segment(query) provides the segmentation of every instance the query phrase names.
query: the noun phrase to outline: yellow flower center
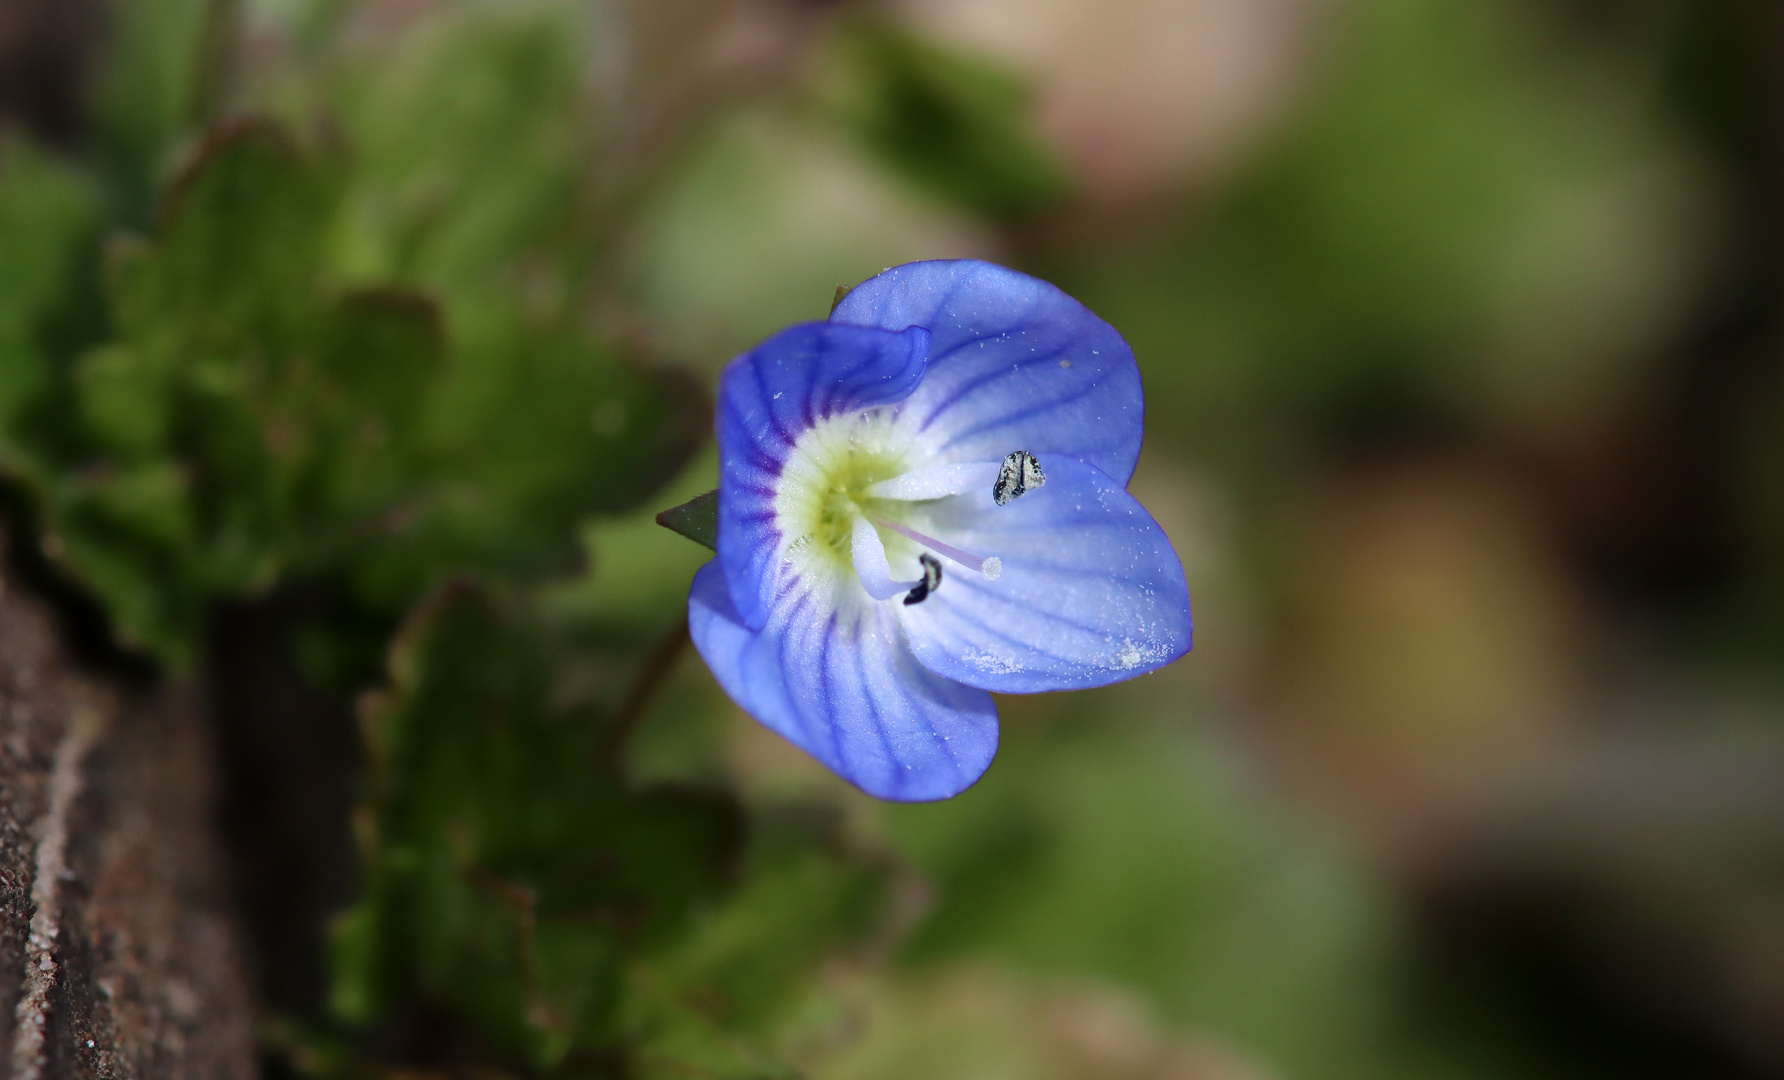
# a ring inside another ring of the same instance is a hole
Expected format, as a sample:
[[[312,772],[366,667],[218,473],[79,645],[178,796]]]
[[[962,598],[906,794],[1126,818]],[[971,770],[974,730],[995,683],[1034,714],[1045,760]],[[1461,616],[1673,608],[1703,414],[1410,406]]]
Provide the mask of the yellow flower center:
[[[787,457],[775,501],[776,521],[791,550],[815,557],[838,570],[852,570],[851,544],[854,521],[865,515],[869,521],[902,519],[909,503],[870,497],[864,493],[869,485],[904,474],[911,466],[908,443],[878,409],[831,419],[805,431]]]

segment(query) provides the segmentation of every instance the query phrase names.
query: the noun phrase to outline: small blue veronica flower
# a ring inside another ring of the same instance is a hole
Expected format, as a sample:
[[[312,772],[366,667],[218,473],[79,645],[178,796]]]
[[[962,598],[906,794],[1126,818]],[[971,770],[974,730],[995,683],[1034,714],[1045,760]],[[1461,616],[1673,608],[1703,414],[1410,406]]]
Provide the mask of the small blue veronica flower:
[[[914,262],[888,270],[847,293],[827,322],[792,326],[729,363],[720,383],[717,557],[696,574],[688,601],[692,640],[722,686],[745,710],[872,796],[907,801],[946,799],[971,785],[988,769],[998,742],[993,692],[1022,693],[1101,686],[1171,663],[1191,647],[1192,627],[1184,571],[1164,532],[1126,490],[1142,441],[1143,397],[1133,353],[1113,328],[1048,283],[983,261]]]

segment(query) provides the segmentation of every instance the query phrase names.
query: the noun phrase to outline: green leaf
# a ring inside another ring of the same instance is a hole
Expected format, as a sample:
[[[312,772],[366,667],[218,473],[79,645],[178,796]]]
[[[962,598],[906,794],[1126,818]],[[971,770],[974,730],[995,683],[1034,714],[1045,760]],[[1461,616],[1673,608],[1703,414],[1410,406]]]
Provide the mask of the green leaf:
[[[605,239],[591,208],[600,200],[587,166],[598,119],[587,106],[577,13],[569,6],[545,4],[517,10],[483,9],[434,22],[344,75],[334,93],[360,164],[348,188],[332,260],[346,279],[398,282],[439,297],[450,362],[431,388],[417,444],[430,467],[427,482],[401,513],[404,528],[353,570],[358,589],[379,604],[399,611],[443,573],[469,565],[527,574],[573,568],[582,555],[574,531],[585,517],[627,510],[675,474],[709,426],[704,388],[630,364],[584,326],[590,271]]]
[[[89,452],[55,485],[53,523],[66,537],[71,565],[104,595],[127,638],[154,646],[170,659],[188,656],[210,598],[268,587],[319,538],[340,530],[342,520],[375,508],[343,502],[327,478],[346,473],[361,479],[377,471],[337,464],[365,426],[351,380],[324,365],[352,312],[340,314],[319,273],[321,244],[338,191],[338,162],[302,151],[280,128],[266,122],[242,121],[212,131],[173,185],[154,240],[114,246],[109,287],[119,340],[84,357],[72,384]]]
[[[725,903],[697,923],[678,942],[634,966],[628,986],[627,1024],[644,1077],[664,1077],[693,1074],[745,1078],[791,1077],[796,1074],[774,1062],[780,1038],[815,992],[811,977],[827,959],[865,946],[887,927],[892,866],[850,850],[841,833],[841,818],[832,807],[796,804],[761,807],[753,814],[745,883]]]
[[[213,130],[174,183],[153,240],[113,245],[109,288],[119,340],[84,357],[72,382],[84,453],[68,461],[52,504],[75,568],[106,596],[126,636],[172,657],[187,656],[211,599],[271,588],[290,572],[337,576],[359,603],[393,623],[417,598],[453,572],[472,567],[527,575],[572,566],[580,555],[576,527],[587,515],[626,509],[675,473],[704,429],[704,390],[663,374],[638,372],[570,322],[532,318],[525,297],[491,286],[454,306],[405,286],[344,288],[331,266],[330,237],[341,223],[351,158],[300,145],[278,125],[248,119]],[[147,514],[130,478],[150,474],[179,478]]]
[[[17,426],[23,414],[47,392],[51,379],[46,342],[46,323],[66,291],[97,226],[98,202],[90,184],[74,170],[58,162],[21,138],[0,138],[0,462],[19,453]]]
[[[451,1018],[467,1060],[569,1076],[616,1056],[635,1063],[640,1076],[705,1075],[763,1078],[792,1075],[773,1061],[781,1034],[810,999],[813,975],[829,958],[867,942],[887,925],[890,865],[850,849],[839,815],[817,806],[770,806],[753,813],[747,830],[732,800],[701,791],[629,783],[610,749],[616,717],[595,705],[564,700],[555,644],[525,606],[459,582],[423,605],[399,636],[390,658],[391,687],[365,705],[364,724],[373,771],[370,797],[362,813],[366,892],[333,928],[333,1012],[343,1023],[362,1028],[418,1011]]]
[[[348,222],[338,254],[346,271],[358,277],[442,290],[454,315],[454,332],[480,343],[486,317],[502,337],[511,301],[522,299],[535,322],[574,307],[578,274],[593,253],[585,204],[591,194],[586,169],[597,119],[585,105],[584,62],[575,46],[583,36],[576,11],[567,5],[534,4],[510,8],[488,7],[428,24],[348,72],[333,95],[361,164],[346,206]]]
[[[341,162],[300,148],[284,128],[264,120],[243,120],[213,128],[170,187],[161,208],[161,225],[152,248],[139,248],[115,267],[115,297],[124,334],[147,336],[178,335],[212,353],[248,345],[288,347],[302,342],[307,318],[319,299],[321,253],[339,192]]]
[[[604,750],[611,719],[591,706],[557,704],[549,643],[525,614],[470,585],[459,584],[424,605],[402,634],[391,656],[392,688],[365,716],[375,776],[368,820],[365,898],[336,927],[334,1007],[343,1020],[364,1023],[416,998],[447,1011],[506,1057],[543,1067],[615,1046],[626,957],[675,938],[697,908],[721,896],[741,833],[736,809],[727,799],[699,792],[629,788]]]
[[[232,5],[218,0],[133,0],[108,12],[105,60],[95,79],[91,117],[99,159],[119,218],[135,228],[148,225],[172,149],[184,134],[200,125],[203,110],[217,87],[226,19]]]

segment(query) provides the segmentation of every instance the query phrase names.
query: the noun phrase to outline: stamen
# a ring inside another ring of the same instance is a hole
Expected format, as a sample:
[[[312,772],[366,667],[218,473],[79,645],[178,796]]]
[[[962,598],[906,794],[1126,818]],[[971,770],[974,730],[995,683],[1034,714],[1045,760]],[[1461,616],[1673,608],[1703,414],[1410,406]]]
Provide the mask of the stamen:
[[[959,462],[922,468],[866,486],[863,493],[870,498],[910,501],[932,500],[981,489],[995,478],[998,466],[990,462]]]
[[[999,506],[1003,506],[1033,489],[1044,486],[1046,478],[1035,456],[1025,450],[1017,450],[1008,455],[1002,464],[992,491],[994,502]]]
[[[876,518],[876,524],[892,530],[909,539],[993,580],[1001,574],[1001,560],[995,556],[981,557],[930,537],[899,523]]]
[[[940,586],[943,575],[940,562],[928,553],[919,554],[919,562],[924,572],[924,577],[909,592],[904,599],[903,604],[908,606],[920,603]]]
[[[862,586],[874,600],[884,600],[923,584],[922,581],[896,581],[892,579],[888,558],[877,531],[865,518],[857,517],[852,525],[852,560]]]

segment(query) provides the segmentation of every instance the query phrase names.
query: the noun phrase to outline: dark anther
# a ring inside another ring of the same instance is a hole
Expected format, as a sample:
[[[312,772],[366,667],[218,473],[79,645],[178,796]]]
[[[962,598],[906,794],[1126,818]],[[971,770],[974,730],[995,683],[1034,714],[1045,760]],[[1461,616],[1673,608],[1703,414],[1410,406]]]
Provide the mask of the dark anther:
[[[923,578],[908,593],[903,602],[906,606],[920,603],[939,587],[943,576],[941,564],[937,559],[927,553],[919,554],[919,561],[923,571]]]
[[[1010,453],[1003,462],[992,492],[995,503],[1002,506],[1034,489],[1045,485],[1046,478],[1036,457],[1024,449]]]

